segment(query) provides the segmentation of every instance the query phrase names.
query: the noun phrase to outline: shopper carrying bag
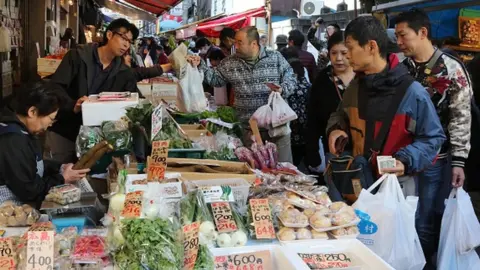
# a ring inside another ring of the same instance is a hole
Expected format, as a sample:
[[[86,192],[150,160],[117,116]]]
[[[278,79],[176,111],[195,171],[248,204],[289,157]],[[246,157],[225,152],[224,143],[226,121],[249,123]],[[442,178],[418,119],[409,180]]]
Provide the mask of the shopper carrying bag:
[[[439,270],[455,270],[480,269],[480,259],[474,248],[480,246],[480,225],[474,213],[472,204],[469,196],[461,187],[452,190],[449,197],[446,201],[446,206],[441,225],[439,249],[437,265]]]
[[[397,178],[394,174],[385,174],[372,185],[368,190],[362,189],[359,198],[353,206],[361,221],[358,225],[360,235],[356,238],[361,241],[379,256],[397,270],[422,270],[426,262],[415,227],[415,209],[406,201]],[[372,190],[380,186],[377,193],[372,195]]]

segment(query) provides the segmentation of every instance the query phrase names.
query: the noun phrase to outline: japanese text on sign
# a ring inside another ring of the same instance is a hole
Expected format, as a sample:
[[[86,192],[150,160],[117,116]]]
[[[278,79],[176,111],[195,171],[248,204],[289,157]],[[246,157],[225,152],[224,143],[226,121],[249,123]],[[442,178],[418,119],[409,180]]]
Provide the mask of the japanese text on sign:
[[[1,239],[0,240],[0,270],[11,270],[15,269],[15,250],[13,249],[12,240],[9,238],[3,238]]]
[[[147,177],[149,181],[156,181],[164,179],[164,177],[167,165],[168,149],[169,145],[169,141],[153,141],[152,144],[152,150],[151,155],[149,158],[147,173]]]
[[[215,270],[269,270],[273,269],[272,260],[270,251],[265,250],[252,253],[247,253],[231,255],[223,256],[216,256],[214,261],[215,265]]]
[[[299,257],[312,269],[319,269],[340,268],[344,268],[349,267],[353,264],[349,256],[343,253],[333,254],[310,254],[298,253]]]
[[[126,196],[124,204],[124,208],[122,211],[122,217],[126,217],[131,218],[140,217],[141,213],[142,206],[143,200],[143,191],[137,191],[126,194]]]
[[[227,202],[216,202],[211,204],[213,215],[217,230],[220,233],[233,232],[237,230],[238,229],[232,214],[232,211],[229,203]]]
[[[190,224],[183,227],[184,239],[184,270],[190,270],[194,268],[198,254],[199,244],[198,234],[199,230],[199,221],[194,223]]]
[[[250,199],[250,207],[257,239],[275,239],[275,233],[272,221],[271,213],[270,208],[268,203],[268,199]]]
[[[155,108],[152,113],[152,117],[151,122],[152,124],[151,137],[152,142],[156,136],[160,131],[162,128],[162,104],[161,104]]]
[[[27,237],[27,270],[53,270],[54,260],[54,231],[48,231],[40,232],[34,231],[36,232],[28,232]]]

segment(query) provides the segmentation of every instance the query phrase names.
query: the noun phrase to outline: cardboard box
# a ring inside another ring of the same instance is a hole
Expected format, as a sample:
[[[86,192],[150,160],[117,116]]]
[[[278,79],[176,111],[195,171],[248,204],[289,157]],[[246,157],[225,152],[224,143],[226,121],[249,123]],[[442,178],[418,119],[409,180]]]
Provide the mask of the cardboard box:
[[[60,64],[62,60],[60,59],[54,59],[42,58],[38,58],[37,61],[37,72],[48,73],[54,73]]]
[[[142,190],[154,195],[150,197],[171,198],[175,198],[182,197],[183,194],[182,183],[178,178],[171,179],[167,179],[161,182],[149,182],[145,185],[133,185],[133,181],[138,180],[143,180],[147,179],[147,174],[128,174],[126,182],[126,192],[132,192],[138,190]],[[144,186],[140,188],[139,186]],[[178,174],[175,176],[179,176]]]
[[[178,82],[154,82],[152,85],[152,94],[153,96],[164,97],[177,97]]]
[[[207,130],[203,125],[199,124],[180,124],[180,126],[184,131],[191,130]]]

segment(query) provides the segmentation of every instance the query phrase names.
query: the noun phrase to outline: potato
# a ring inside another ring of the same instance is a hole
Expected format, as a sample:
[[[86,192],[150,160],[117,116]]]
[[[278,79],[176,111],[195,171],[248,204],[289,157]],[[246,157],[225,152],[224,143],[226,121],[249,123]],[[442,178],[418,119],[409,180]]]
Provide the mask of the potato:
[[[347,206],[347,204],[343,202],[335,202],[331,204],[329,208],[334,212],[336,212],[343,208],[343,207]]]
[[[346,212],[340,212],[338,213],[337,213],[333,216],[332,221],[333,225],[338,226],[344,225],[348,224],[354,220],[355,220],[355,216],[350,213]]]
[[[305,209],[303,213],[308,217],[311,217],[314,213],[315,215],[315,210],[313,209]]]
[[[12,206],[6,206],[2,208],[1,212],[3,215],[8,217],[13,215],[14,211],[14,207]]]
[[[27,217],[25,213],[23,211],[22,214],[18,215],[15,217],[17,222],[17,226],[24,226],[26,223]]]
[[[0,225],[4,225],[4,226],[8,224],[8,217],[4,216],[5,215],[0,215]]]
[[[15,217],[14,216],[10,216],[8,219],[8,226],[17,226],[17,221]]]
[[[309,229],[303,228],[301,228],[297,230],[297,239],[300,240],[312,239],[312,234]]]
[[[9,200],[8,200],[4,202],[0,205],[3,206],[15,206],[16,205],[13,201]]]
[[[328,228],[332,226],[332,224],[330,218],[320,215],[315,214],[311,217],[310,218],[310,225],[316,228]]]
[[[318,232],[314,230],[311,231],[311,232],[313,239],[328,239],[328,237],[327,232]]]
[[[296,240],[296,234],[294,230],[290,228],[286,228],[286,227],[280,230],[278,234],[279,240],[284,241],[289,241]]]

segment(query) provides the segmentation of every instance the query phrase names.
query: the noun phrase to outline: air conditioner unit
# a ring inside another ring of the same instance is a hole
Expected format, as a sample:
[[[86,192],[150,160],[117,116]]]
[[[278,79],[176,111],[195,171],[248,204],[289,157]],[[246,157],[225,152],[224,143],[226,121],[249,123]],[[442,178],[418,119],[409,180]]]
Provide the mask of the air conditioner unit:
[[[303,17],[316,16],[320,15],[321,8],[324,6],[324,1],[312,0],[302,0],[301,3],[301,16]]]

